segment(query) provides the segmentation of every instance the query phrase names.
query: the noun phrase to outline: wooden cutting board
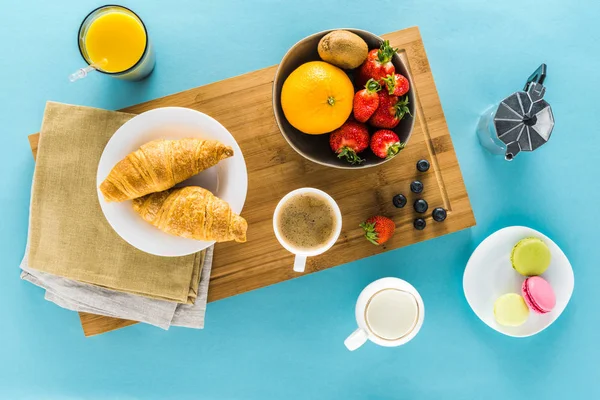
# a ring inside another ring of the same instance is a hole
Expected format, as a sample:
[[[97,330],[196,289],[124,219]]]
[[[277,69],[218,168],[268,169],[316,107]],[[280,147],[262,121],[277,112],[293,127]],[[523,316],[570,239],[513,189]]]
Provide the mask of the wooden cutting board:
[[[308,261],[306,273],[311,273],[464,229],[476,224],[418,28],[413,27],[384,35],[398,51],[410,70],[417,99],[414,131],[406,149],[395,159],[378,167],[356,170],[343,170],[325,167],[311,162],[298,155],[285,141],[276,124],[272,109],[272,84],[276,66],[267,68],[123,109],[123,111],[135,114],[161,107],[172,106],[185,107],[201,111],[219,120],[233,135],[241,148],[247,164],[249,188],[242,215],[249,223],[247,244],[222,243],[216,244],[208,301],[214,301],[284,281],[300,276],[292,270],[293,258],[277,241],[272,230],[272,215],[277,203],[286,193],[301,187],[314,187],[326,191],[338,202],[343,216],[343,228],[339,240],[331,250]],[[397,228],[394,237],[383,246],[374,246],[364,239],[359,223],[376,213],[394,218]],[[90,336],[130,325],[136,322],[80,313],[84,334]],[[428,201],[427,226],[423,231],[414,230],[412,222],[417,216],[411,204],[420,196]],[[447,221],[440,223],[433,221],[430,213],[436,206],[448,209]],[[410,202],[404,209],[396,209],[392,204],[392,196],[398,193],[404,193]],[[408,186],[415,178],[421,180],[426,188],[421,196],[412,195]],[[426,173],[417,172],[415,165],[418,159],[428,159],[433,167]],[[35,157],[38,138],[37,134],[28,138]]]

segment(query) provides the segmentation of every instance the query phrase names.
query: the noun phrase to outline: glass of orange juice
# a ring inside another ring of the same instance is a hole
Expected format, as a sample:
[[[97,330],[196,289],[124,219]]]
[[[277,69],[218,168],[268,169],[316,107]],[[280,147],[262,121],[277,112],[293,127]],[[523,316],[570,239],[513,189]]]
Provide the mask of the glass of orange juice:
[[[135,13],[126,7],[115,5],[106,5],[93,10],[83,21],[79,30],[78,39],[79,50],[82,56],[89,65],[93,65],[99,72],[121,79],[134,80],[141,80],[148,76],[155,67],[155,56],[144,23]]]

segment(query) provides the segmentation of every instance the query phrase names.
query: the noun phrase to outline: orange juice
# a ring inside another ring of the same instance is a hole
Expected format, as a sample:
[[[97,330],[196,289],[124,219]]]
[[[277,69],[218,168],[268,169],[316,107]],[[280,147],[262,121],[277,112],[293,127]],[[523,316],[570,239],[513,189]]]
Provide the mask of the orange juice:
[[[100,72],[119,79],[134,80],[140,80],[145,78],[153,71],[155,64],[155,55],[143,21],[131,10],[125,7],[116,5],[107,5],[98,8],[89,13],[82,22],[78,34],[78,44],[81,55],[87,63]]]
[[[93,20],[89,26],[85,36],[84,45],[88,56],[93,63],[100,63],[106,60],[100,67],[104,72],[115,73],[126,71],[135,65],[143,56],[147,41],[145,29],[141,21],[132,15],[117,10],[102,14]]]

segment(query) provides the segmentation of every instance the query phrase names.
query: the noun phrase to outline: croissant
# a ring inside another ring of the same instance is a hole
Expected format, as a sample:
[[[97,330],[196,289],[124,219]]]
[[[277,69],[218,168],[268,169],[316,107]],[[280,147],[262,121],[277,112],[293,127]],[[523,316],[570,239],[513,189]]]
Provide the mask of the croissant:
[[[143,219],[164,232],[174,235],[197,240],[222,242],[234,240],[238,242],[246,242],[247,220],[232,212],[228,203],[215,196],[209,191],[200,187],[190,186],[181,188],[176,188],[152,194],[133,200],[133,208]]]
[[[179,183],[233,155],[233,149],[215,140],[204,140],[192,138],[176,140],[157,140],[144,144],[137,150],[131,153],[113,167],[108,176],[99,186],[106,202],[130,200],[150,193],[157,192],[170,188]]]

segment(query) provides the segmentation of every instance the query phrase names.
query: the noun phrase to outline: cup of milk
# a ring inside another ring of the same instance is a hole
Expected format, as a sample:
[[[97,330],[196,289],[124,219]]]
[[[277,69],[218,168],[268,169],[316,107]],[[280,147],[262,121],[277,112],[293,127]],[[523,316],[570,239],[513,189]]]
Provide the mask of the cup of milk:
[[[413,339],[419,331],[423,323],[424,317],[424,305],[421,297],[417,290],[409,283],[399,278],[389,277],[372,282],[362,291],[357,300],[355,311],[358,328],[344,342],[345,346],[352,351],[363,345],[368,340],[380,346],[393,347],[402,345]]]

